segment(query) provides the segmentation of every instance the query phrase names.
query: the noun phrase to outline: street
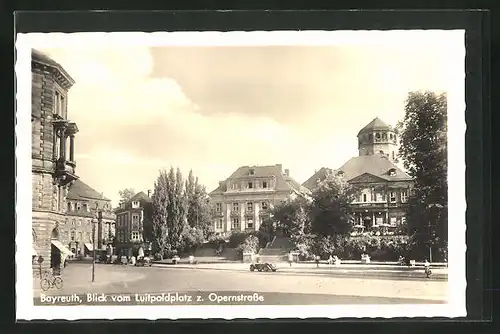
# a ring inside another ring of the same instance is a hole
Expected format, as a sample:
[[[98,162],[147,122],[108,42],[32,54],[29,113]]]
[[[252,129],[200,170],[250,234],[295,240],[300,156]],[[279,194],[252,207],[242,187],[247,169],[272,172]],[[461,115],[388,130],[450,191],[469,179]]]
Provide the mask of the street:
[[[288,272],[263,273],[246,270],[221,270],[167,266],[140,267],[113,265],[95,265],[95,282],[91,283],[91,265],[82,263],[70,263],[63,276],[65,286],[60,290],[53,289],[46,292],[41,292],[37,281],[34,282],[34,298],[42,295],[62,295],[95,293],[118,294],[150,293],[154,294],[169,293],[189,293],[198,292],[223,294],[240,293],[250,294],[259,293],[265,297],[265,304],[286,305],[296,304],[300,305],[325,304],[391,304],[446,303],[447,281],[426,280],[376,279],[369,278],[307,274]]]

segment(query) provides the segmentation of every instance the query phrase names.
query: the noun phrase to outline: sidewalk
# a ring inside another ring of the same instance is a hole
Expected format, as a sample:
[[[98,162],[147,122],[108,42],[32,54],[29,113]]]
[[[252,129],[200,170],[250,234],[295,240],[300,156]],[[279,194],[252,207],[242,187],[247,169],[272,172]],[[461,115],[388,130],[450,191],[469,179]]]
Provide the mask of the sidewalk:
[[[351,274],[358,275],[381,276],[408,277],[424,277],[424,267],[412,267],[392,265],[376,265],[368,264],[364,265],[350,264],[335,265],[321,264],[318,268],[315,263],[309,263],[294,263],[290,267],[288,263],[277,263],[278,271],[283,272],[299,274]],[[153,266],[184,269],[226,270],[233,271],[249,271],[249,263],[234,262],[230,263],[202,263],[194,264],[180,263],[175,265],[153,262]],[[437,279],[447,279],[448,275],[448,268],[432,268],[433,277]]]

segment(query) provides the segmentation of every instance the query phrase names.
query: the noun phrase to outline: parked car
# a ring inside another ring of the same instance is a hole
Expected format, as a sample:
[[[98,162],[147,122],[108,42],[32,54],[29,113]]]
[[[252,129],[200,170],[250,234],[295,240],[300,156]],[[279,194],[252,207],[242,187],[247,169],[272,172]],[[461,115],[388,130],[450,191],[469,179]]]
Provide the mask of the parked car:
[[[269,263],[265,262],[267,263],[252,263],[250,266],[250,271],[252,271],[252,272],[256,270],[260,272],[270,272],[268,271],[276,272],[277,270],[277,266],[274,264]]]
[[[152,266],[152,262],[150,258],[148,257],[142,257],[136,261],[135,266]]]

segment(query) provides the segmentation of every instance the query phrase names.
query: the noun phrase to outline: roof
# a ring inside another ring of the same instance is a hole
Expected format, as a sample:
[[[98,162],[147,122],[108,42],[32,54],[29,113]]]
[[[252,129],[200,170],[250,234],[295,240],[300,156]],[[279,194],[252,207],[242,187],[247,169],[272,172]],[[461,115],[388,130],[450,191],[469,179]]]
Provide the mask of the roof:
[[[387,158],[380,155],[366,155],[351,158],[339,168],[334,171],[327,168],[322,168],[302,185],[305,186],[309,189],[314,189],[319,181],[323,181],[330,171],[335,173],[343,172],[345,181],[349,181],[363,174],[370,174],[388,181],[409,181],[413,179]],[[391,168],[395,171],[395,175],[391,176],[390,172]]]
[[[333,170],[329,168],[323,167],[321,169],[317,171],[307,180],[302,184],[302,186],[308,189],[312,189],[316,188],[317,184],[322,181],[326,178],[328,174],[333,172]]]
[[[392,127],[381,120],[380,118],[376,117],[369,123],[359,131],[358,136],[363,133],[370,132],[376,130],[392,130]]]
[[[110,201],[109,199],[105,197],[100,193],[79,179],[76,179],[71,185],[68,192],[67,198],[75,200],[85,200],[94,199]]]
[[[309,190],[303,187],[291,177],[283,174],[282,164],[275,164],[277,165],[259,166],[241,166],[227,179],[224,181],[242,179],[246,179],[250,176],[257,178],[264,177],[270,177],[274,176],[276,180],[276,184],[275,191],[293,191],[309,193]],[[221,194],[227,191],[226,182],[222,181],[217,188],[210,193],[210,195]]]
[[[65,78],[68,82],[69,86],[73,85],[75,82],[74,80],[66,71],[61,65],[43,53],[37,50],[33,49],[32,50],[31,54],[32,58],[32,61],[43,64],[50,67],[57,69]]]
[[[152,202],[151,198],[146,194],[142,191],[131,197],[131,199],[127,202],[138,201]]]

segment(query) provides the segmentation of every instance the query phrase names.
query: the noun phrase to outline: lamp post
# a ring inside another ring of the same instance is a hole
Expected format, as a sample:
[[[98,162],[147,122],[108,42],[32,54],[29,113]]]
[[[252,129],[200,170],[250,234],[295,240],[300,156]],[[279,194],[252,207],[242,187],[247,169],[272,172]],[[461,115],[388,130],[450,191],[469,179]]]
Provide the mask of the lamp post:
[[[96,253],[95,242],[95,238],[96,226],[98,222],[97,218],[93,218],[92,221],[92,239],[93,251],[92,270],[92,282],[94,282],[95,278],[95,259]]]

